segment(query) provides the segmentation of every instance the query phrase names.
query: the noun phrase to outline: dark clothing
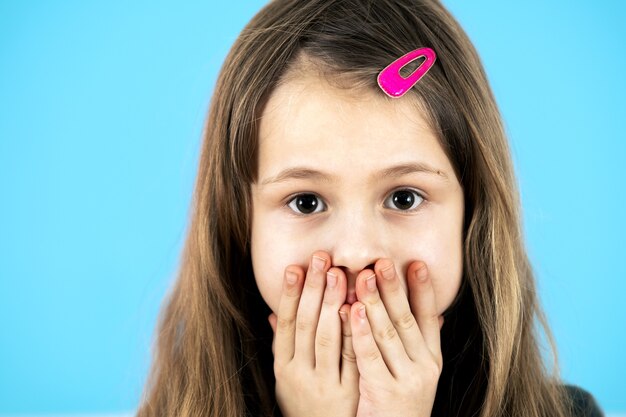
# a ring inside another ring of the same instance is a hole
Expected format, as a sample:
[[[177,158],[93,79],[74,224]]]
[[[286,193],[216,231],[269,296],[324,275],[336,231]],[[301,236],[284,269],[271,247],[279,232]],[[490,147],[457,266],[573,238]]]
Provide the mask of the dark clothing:
[[[565,387],[572,401],[572,417],[604,417],[604,414],[594,398],[590,393],[579,387],[571,385],[566,385]]]

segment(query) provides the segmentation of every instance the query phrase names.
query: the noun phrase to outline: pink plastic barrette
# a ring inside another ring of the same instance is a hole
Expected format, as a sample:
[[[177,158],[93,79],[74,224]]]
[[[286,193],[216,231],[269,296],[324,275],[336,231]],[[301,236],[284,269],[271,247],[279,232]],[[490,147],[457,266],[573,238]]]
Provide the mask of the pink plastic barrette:
[[[433,65],[436,59],[436,54],[431,48],[423,47],[410,52],[395,60],[379,73],[377,80],[380,87],[387,95],[394,98],[398,98],[402,96],[420,80],[429,70]],[[400,70],[406,65],[422,56],[426,58],[415,71],[406,78],[400,74]]]

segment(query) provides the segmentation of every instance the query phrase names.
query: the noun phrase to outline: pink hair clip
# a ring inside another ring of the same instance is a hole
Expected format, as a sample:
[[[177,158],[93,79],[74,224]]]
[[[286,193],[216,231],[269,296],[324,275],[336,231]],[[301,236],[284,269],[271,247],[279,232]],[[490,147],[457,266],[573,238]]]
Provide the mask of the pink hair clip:
[[[431,48],[423,47],[410,52],[395,60],[379,73],[377,80],[380,87],[387,95],[393,98],[398,98],[402,96],[420,80],[429,70],[433,65],[436,59],[436,54]],[[406,65],[422,56],[426,58],[414,72],[405,78],[400,74],[400,70]]]

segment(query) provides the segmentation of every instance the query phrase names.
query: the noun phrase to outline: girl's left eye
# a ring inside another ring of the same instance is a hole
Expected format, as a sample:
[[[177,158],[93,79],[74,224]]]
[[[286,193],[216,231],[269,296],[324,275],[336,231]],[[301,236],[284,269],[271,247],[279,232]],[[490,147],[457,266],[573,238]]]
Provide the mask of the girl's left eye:
[[[297,195],[289,201],[287,205],[290,209],[298,214],[303,215],[313,214],[319,212],[324,211],[326,207],[325,204],[317,195],[308,193],[310,194],[301,194]]]
[[[401,189],[394,192],[387,197],[384,202],[384,206],[388,208],[396,209],[402,211],[413,211],[417,209],[419,205],[423,202],[424,198],[416,191],[409,189]]]

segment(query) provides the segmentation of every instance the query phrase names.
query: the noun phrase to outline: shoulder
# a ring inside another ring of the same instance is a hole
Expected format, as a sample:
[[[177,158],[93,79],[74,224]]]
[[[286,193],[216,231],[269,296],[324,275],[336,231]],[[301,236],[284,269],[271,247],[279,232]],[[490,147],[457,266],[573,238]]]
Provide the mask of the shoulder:
[[[600,408],[592,394],[581,388],[573,385],[564,385],[564,388],[572,405],[572,417],[604,417],[604,414]]]

